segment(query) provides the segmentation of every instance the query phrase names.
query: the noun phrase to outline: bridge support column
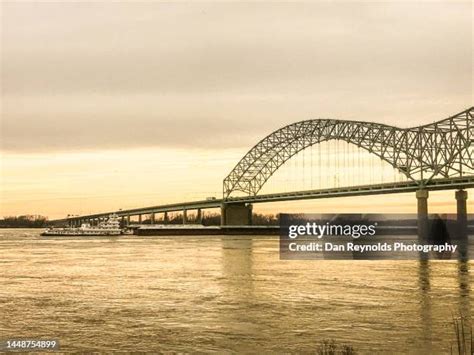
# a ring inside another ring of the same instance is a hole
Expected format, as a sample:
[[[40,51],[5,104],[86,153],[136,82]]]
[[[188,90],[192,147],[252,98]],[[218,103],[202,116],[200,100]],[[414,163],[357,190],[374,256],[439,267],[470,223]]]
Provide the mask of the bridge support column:
[[[150,218],[151,224],[155,224],[155,213],[151,213]]]
[[[188,221],[187,216],[187,211],[185,208],[183,211],[183,216],[182,218],[183,224],[187,224]]]
[[[138,223],[141,224],[142,222],[142,216],[140,213],[138,216]]]
[[[243,203],[231,203],[233,204],[224,203],[221,207],[221,225],[227,226],[228,225],[252,225],[252,205]]]
[[[128,227],[130,224],[130,215],[127,215],[127,223],[126,221]]]
[[[468,195],[467,191],[463,190],[459,190],[455,192],[455,196],[457,203],[457,228],[459,241],[461,242],[462,246],[466,247],[467,238],[468,234],[467,225],[467,202]]]
[[[163,222],[164,224],[168,224],[169,220],[168,212],[164,212]]]
[[[428,190],[421,189],[416,192],[417,203],[418,223],[417,227],[418,233],[418,240],[421,244],[427,242],[428,238],[428,197],[429,195]]]
[[[202,224],[202,213],[201,209],[197,209],[196,222],[196,223],[201,224]]]

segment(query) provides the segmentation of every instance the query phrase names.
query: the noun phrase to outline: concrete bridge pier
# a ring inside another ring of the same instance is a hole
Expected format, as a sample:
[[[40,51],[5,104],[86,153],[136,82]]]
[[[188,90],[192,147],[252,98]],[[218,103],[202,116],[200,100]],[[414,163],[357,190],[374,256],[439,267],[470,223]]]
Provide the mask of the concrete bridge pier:
[[[168,224],[169,220],[168,212],[164,212],[163,222],[164,224]]]
[[[468,195],[467,191],[463,190],[459,190],[455,192],[455,196],[457,203],[457,221],[459,230],[463,232],[463,234],[467,234],[467,201]]]
[[[253,207],[251,204],[239,203],[233,203],[231,204],[227,203],[223,203],[221,207],[221,225],[225,226],[232,225],[252,225],[252,211]]]
[[[423,244],[428,241],[428,197],[429,195],[428,190],[422,189],[416,191],[417,204],[418,224],[418,241]]]
[[[202,213],[201,209],[197,209],[196,222],[196,223],[201,224],[202,224]]]
[[[188,220],[187,215],[187,211],[185,208],[183,211],[182,220],[183,224],[187,224]]]
[[[128,227],[130,224],[130,215],[127,215],[127,223],[126,221]]]
[[[466,256],[467,250],[468,233],[467,222],[467,201],[468,195],[467,191],[461,189],[455,192],[455,196],[457,203],[457,233],[458,233],[457,237],[459,241],[459,251],[462,256]]]
[[[150,218],[151,224],[155,224],[155,213],[151,213]]]

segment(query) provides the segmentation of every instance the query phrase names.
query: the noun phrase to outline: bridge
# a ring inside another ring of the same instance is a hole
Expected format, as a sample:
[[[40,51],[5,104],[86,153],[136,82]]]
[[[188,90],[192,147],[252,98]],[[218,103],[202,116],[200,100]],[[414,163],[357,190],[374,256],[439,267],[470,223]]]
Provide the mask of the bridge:
[[[458,220],[461,222],[467,218],[467,189],[474,187],[474,106],[455,115],[433,123],[410,128],[401,128],[380,123],[327,119],[316,119],[297,122],[278,129],[261,140],[245,154],[223,181],[223,194],[222,198],[154,206],[79,216],[53,221],[57,224],[77,225],[83,222],[95,223],[114,213],[123,218],[125,224],[130,224],[130,217],[137,216],[140,224],[144,215],[150,215],[151,224],[155,222],[155,215],[163,212],[165,224],[170,212],[182,211],[184,224],[187,220],[187,211],[197,210],[197,222],[201,220],[203,210],[213,208],[221,208],[221,225],[250,225],[252,221],[252,205],[258,203],[297,200],[412,192],[416,194],[420,229],[422,233],[427,220],[429,190],[456,190]],[[343,141],[378,158],[406,178],[407,181],[331,187],[276,193],[261,193],[262,189],[274,174],[292,158],[309,147],[317,146],[330,141]]]

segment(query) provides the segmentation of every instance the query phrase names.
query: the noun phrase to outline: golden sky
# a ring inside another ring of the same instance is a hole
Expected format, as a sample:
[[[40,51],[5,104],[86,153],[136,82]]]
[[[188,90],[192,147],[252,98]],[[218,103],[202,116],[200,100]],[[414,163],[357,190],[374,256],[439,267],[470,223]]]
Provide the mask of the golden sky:
[[[267,3],[211,2],[47,2],[3,1],[1,5],[1,37],[0,216],[22,214],[44,214],[56,219],[70,213],[77,214],[221,196],[222,180],[243,155],[260,139],[284,125],[309,118],[333,118],[372,121],[407,127],[443,119],[473,105],[472,53],[472,3],[468,1],[387,1],[381,2],[339,1]],[[338,208],[401,212],[414,211],[414,196],[395,195],[363,199],[342,199],[255,206],[260,211],[307,211]],[[433,194],[432,209],[454,209],[453,191]]]

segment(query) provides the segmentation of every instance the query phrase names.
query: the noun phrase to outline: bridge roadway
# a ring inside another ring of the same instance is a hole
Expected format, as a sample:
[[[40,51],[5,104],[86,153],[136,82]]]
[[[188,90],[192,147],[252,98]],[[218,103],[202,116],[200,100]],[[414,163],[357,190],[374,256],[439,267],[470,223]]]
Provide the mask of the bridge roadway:
[[[201,210],[213,208],[222,208],[226,206],[285,201],[357,196],[415,192],[420,190],[419,182],[411,181],[404,182],[386,183],[380,184],[312,190],[268,194],[264,194],[252,196],[230,197],[226,199],[218,199],[194,201],[132,209],[114,211],[89,215],[77,216],[51,221],[55,224],[63,224],[67,223],[75,225],[85,221],[90,221],[103,219],[107,218],[110,214],[114,213],[121,217],[139,216],[140,220],[142,215],[153,215],[157,213],[164,213],[181,211],[185,214],[187,210],[198,210],[198,216],[201,216]],[[424,190],[458,190],[470,188],[474,188],[474,176],[465,176],[467,177],[447,178],[433,180],[423,187]]]

